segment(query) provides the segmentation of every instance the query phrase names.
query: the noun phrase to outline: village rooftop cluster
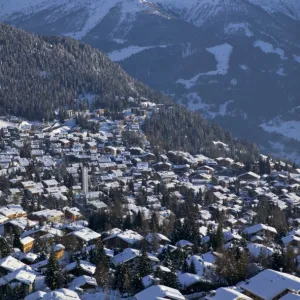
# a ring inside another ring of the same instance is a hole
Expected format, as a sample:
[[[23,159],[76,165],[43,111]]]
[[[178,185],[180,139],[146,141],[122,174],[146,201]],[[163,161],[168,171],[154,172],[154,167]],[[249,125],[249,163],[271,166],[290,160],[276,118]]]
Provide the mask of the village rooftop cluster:
[[[140,99],[137,107],[123,111],[123,120],[114,120],[102,110],[86,111],[79,116],[72,111],[68,111],[69,118],[63,122],[44,123],[30,122],[11,117],[3,122],[11,122],[0,130],[0,299],[59,299],[63,300],[122,299],[151,300],[155,299],[258,300],[300,300],[299,256],[300,236],[300,218],[298,218],[300,205],[300,170],[293,166],[261,156],[259,160],[250,166],[230,158],[230,152],[228,148],[228,157],[207,157],[200,153],[196,155],[176,150],[156,153],[141,129],[145,118],[160,107],[144,99]],[[60,274],[64,279],[55,290],[46,278],[57,261]],[[215,141],[213,146],[227,150],[227,144]],[[231,257],[234,268],[231,273],[225,260]],[[137,282],[131,283],[133,275]]]

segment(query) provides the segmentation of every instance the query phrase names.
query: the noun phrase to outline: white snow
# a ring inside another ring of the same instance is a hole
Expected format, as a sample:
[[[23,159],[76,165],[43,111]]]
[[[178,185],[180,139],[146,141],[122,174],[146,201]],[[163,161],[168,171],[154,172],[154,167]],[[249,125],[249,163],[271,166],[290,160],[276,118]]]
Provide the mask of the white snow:
[[[300,56],[294,55],[293,56],[294,60],[299,63],[300,63]]]
[[[251,243],[249,242],[247,245],[247,247],[250,253],[253,257],[258,257],[263,254],[263,255],[268,256],[272,255],[274,251],[272,248],[268,247],[265,246],[261,244]]]
[[[155,48],[165,48],[169,46],[167,45],[161,45],[159,46],[143,46],[145,47],[137,46],[130,46],[125,48],[119,49],[121,50],[116,50],[108,54],[108,56],[111,60],[116,61],[121,61],[126,59],[130,57],[135,54],[139,53],[143,51]]]
[[[203,102],[201,97],[195,92],[193,93],[191,93],[187,94],[187,99],[189,100],[187,105],[189,109],[190,110],[194,111],[199,110],[205,110],[205,111],[209,110],[210,106],[210,105]]]
[[[245,65],[240,65],[240,68],[245,71],[249,70],[249,68]]]
[[[196,283],[201,281],[201,277],[197,275],[189,273],[177,273],[179,282],[182,288],[188,287]]]
[[[230,56],[233,50],[232,46],[227,43],[206,49],[208,52],[214,55],[217,62],[216,70],[198,74],[188,80],[182,79],[177,80],[177,83],[183,84],[187,90],[188,89],[189,89],[195,85],[198,80],[201,76],[209,75],[213,76],[214,75],[225,75],[228,73]]]
[[[288,75],[284,72],[284,68],[282,67],[280,67],[276,72],[277,75],[283,76],[287,76]]]
[[[248,37],[252,37],[254,35],[252,31],[250,29],[251,25],[247,23],[229,23],[224,29],[224,33],[230,35],[230,34],[232,35],[233,34],[242,32],[243,33]]]
[[[226,43],[226,44],[219,45],[211,48],[206,49],[206,50],[214,55],[217,62],[217,67],[216,71],[211,71],[205,74],[208,75],[225,75],[228,73],[230,56],[233,50],[232,46]]]
[[[237,79],[233,78],[230,83],[231,83],[232,86],[236,86],[238,82]]]
[[[12,126],[16,127],[16,124],[15,123],[7,122],[9,121],[0,120],[0,129],[10,127],[8,126]]]
[[[224,103],[225,104],[220,105],[219,115],[222,116],[228,115],[227,114],[227,109],[228,105],[234,102],[233,100],[230,100]]]
[[[276,48],[271,44],[267,42],[265,42],[261,40],[258,40],[254,42],[253,46],[256,48],[260,48],[262,52],[267,53],[265,54],[269,54],[271,53],[279,55],[282,60],[286,60],[289,58],[285,57],[285,53],[284,50],[278,47]]]
[[[284,121],[279,117],[276,118],[266,123],[260,125],[260,127],[264,129],[267,132],[274,133],[278,133],[286,137],[295,139],[299,141],[300,141],[300,121],[292,120],[288,121]]]

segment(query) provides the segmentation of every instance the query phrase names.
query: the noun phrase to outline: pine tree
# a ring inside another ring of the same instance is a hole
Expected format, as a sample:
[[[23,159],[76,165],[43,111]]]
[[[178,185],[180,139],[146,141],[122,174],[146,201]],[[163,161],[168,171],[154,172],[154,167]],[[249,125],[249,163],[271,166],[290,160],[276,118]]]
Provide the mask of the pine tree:
[[[0,237],[0,258],[3,258],[8,256],[11,252],[10,246],[9,245],[7,241],[4,237]]]
[[[223,228],[221,222],[220,222],[217,229],[216,233],[212,234],[211,241],[213,249],[217,250],[222,249],[222,248],[224,244],[224,239]]]
[[[132,270],[130,277],[131,279],[131,292],[132,294],[136,294],[143,290],[144,288],[144,286],[142,282],[142,278],[140,274],[139,273]]]
[[[125,264],[121,264],[117,266],[115,273],[115,275],[113,287],[118,290],[122,293],[128,291],[126,286],[128,281],[129,275],[129,270],[127,265]]]
[[[97,264],[95,272],[95,275],[94,275],[98,285],[103,288],[108,288],[109,282],[109,269],[107,265],[105,265],[102,261]]]
[[[192,258],[191,263],[189,267],[189,271],[188,272],[192,274],[197,274],[196,268],[195,265],[194,261]]]
[[[14,236],[13,241],[13,247],[16,248],[21,249],[22,251],[23,246],[20,239],[20,231],[16,228],[14,226],[13,233]]]
[[[142,249],[142,252],[138,262],[138,273],[139,273],[141,277],[143,277],[152,273],[153,272],[151,264],[146,251],[143,247]]]
[[[189,266],[186,259],[185,261],[184,259],[184,262],[182,268],[182,272],[184,273],[188,273],[189,271]]]
[[[95,243],[95,247],[92,251],[91,256],[91,262],[95,264],[96,266],[101,263],[102,264],[106,267],[108,267],[108,260],[105,251],[104,246],[101,240],[99,239],[97,239]]]
[[[59,264],[55,253],[51,252],[46,272],[45,281],[47,285],[51,290],[55,290],[60,288],[64,285],[65,279],[64,275]]]

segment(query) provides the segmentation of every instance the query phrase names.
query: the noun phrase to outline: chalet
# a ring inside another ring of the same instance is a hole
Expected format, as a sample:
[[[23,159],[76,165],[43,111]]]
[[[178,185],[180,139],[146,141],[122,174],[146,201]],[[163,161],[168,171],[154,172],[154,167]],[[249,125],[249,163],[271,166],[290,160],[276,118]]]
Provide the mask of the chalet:
[[[138,246],[143,239],[143,236],[131,230],[126,230],[126,231],[114,234],[104,239],[103,242],[108,248],[121,248],[123,249]]]
[[[69,234],[73,234],[81,245],[90,245],[94,243],[98,239],[100,239],[101,235],[98,233],[86,227],[78,231],[75,231]]]
[[[11,272],[21,269],[26,269],[31,270],[31,268],[26,266],[26,265],[17,259],[11,256],[7,256],[7,257],[0,259],[0,276],[4,276],[10,273]]]
[[[147,300],[160,299],[181,300],[185,300],[185,297],[176,289],[161,285],[154,285],[146,289],[135,295],[134,299],[137,300]]]
[[[292,292],[296,294],[300,294],[300,278],[289,274],[268,269],[266,269],[239,286],[244,294],[250,297],[255,300],[277,300],[282,299],[282,297]]]
[[[22,249],[21,249],[25,254],[25,252],[29,252],[33,248],[34,244],[34,239],[31,237],[30,236],[20,239],[21,245],[22,243]]]
[[[215,291],[211,291],[209,295],[205,297],[205,300],[225,300],[223,299],[230,300],[253,300],[253,298],[251,298],[243,294],[242,293],[235,289],[229,288],[225,288],[221,287],[223,288],[219,288]]]
[[[31,214],[28,218],[32,219],[30,220],[40,221],[44,221],[57,222],[61,221],[64,217],[64,213],[58,210],[52,209],[53,210],[48,209],[44,209],[46,210],[43,210],[31,213]]]
[[[258,236],[265,237],[273,239],[277,235],[277,231],[274,227],[268,226],[264,224],[257,224],[250,227],[248,227],[244,229],[244,233],[249,237],[247,238],[251,238],[254,236]]]
[[[87,291],[92,292],[96,289],[98,285],[96,279],[93,277],[82,275],[83,276],[76,277],[69,285],[70,288],[73,289],[79,289],[82,291]]]
[[[0,278],[0,294],[3,295],[7,294],[7,293],[13,289],[17,288],[19,290],[17,291],[21,293],[21,298],[23,298],[28,295],[34,291],[34,284],[36,276],[33,272],[27,270],[21,269],[14,271]]]
[[[257,174],[253,172],[248,172],[244,173],[236,177],[241,181],[255,181],[260,179],[260,176]]]
[[[53,252],[54,252],[57,259],[59,260],[63,258],[65,251],[65,247],[61,244],[56,244],[53,248]]]

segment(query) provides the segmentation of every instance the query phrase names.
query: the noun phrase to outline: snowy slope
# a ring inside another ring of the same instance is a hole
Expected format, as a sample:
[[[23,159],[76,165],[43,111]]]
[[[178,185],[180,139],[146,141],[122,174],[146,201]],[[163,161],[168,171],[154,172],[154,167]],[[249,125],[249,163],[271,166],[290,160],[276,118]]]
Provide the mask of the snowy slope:
[[[0,21],[3,20],[12,19],[20,17],[19,13],[27,17],[49,9],[50,12],[45,21],[50,23],[61,18],[65,15],[75,12],[79,12],[81,11],[85,18],[83,26],[79,31],[70,33],[62,32],[63,33],[77,39],[81,39],[91,30],[104,19],[104,18],[114,7],[119,6],[121,7],[121,12],[120,23],[131,15],[132,16],[141,11],[149,9],[149,6],[147,2],[142,0],[77,0],[53,0],[49,1],[45,0],[12,0],[8,1],[4,0],[0,0]]]
[[[55,14],[48,17],[49,22],[66,14],[80,10],[87,11],[86,21],[81,31],[74,34],[74,37],[81,38],[89,31],[102,21],[105,16],[109,13],[111,9],[118,5],[122,5],[122,17],[125,18],[129,15],[134,15],[138,12],[150,9],[157,13],[157,8],[161,8],[166,12],[174,12],[187,21],[192,23],[197,26],[201,26],[208,20],[220,14],[232,12],[247,12],[247,5],[253,4],[263,9],[269,13],[282,13],[294,19],[300,20],[300,0],[50,0],[0,0],[0,21],[8,19],[15,14],[27,15],[28,16],[51,9],[55,9]]]

